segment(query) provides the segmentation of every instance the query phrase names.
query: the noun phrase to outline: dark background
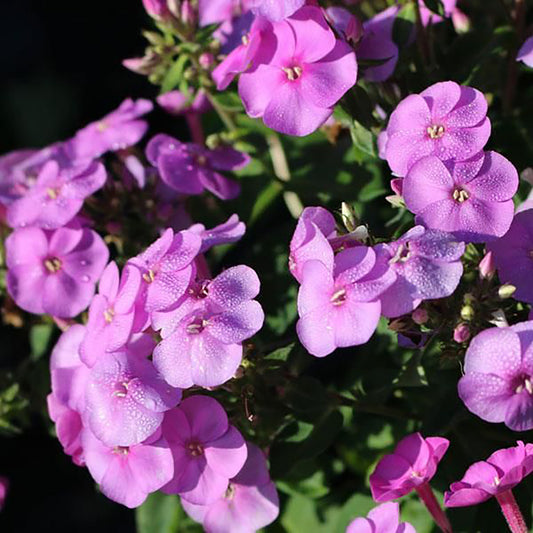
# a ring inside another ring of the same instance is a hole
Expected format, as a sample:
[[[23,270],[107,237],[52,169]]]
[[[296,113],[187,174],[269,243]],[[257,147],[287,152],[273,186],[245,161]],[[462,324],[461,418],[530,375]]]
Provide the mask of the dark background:
[[[56,141],[68,138],[84,125],[99,118],[115,108],[127,96],[153,98],[157,91],[146,80],[122,67],[120,62],[125,58],[141,55],[146,45],[140,31],[152,25],[139,0],[93,0],[89,2],[49,0],[0,0],[0,154],[14,149],[43,147]],[[36,409],[23,434],[15,437],[0,437],[0,476],[8,477],[11,484],[5,508],[0,513],[0,532],[5,533],[46,532],[50,531],[75,533],[89,531],[121,533],[134,531],[134,513],[96,493],[89,471],[75,466],[62,451],[59,442],[49,435],[44,413],[40,416]],[[4,372],[13,357],[25,358],[27,346],[15,329],[5,328],[0,333],[0,375]],[[149,120],[154,127],[164,129],[181,129],[181,123],[156,110]],[[46,388],[46,360],[41,366],[43,389]]]

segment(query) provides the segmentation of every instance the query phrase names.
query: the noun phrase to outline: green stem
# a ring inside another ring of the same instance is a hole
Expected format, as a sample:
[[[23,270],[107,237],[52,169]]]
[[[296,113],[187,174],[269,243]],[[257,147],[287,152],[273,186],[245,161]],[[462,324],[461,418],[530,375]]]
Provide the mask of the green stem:
[[[236,131],[237,127],[232,118],[230,114],[220,105],[216,99],[208,90],[204,89],[206,96],[213,108],[216,112],[224,124],[226,128],[230,131]]]

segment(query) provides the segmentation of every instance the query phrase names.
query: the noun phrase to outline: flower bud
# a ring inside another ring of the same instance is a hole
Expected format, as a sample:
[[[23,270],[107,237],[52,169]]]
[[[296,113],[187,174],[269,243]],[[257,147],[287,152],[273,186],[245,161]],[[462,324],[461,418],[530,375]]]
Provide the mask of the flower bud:
[[[160,21],[168,19],[171,15],[168,9],[166,0],[142,0],[145,9],[148,14],[153,18]]]
[[[350,232],[354,231],[357,226],[358,222],[355,212],[352,206],[351,206],[345,202],[342,202],[341,207],[341,213],[344,225],[347,231]]]
[[[455,342],[459,343],[463,343],[467,341],[470,337],[471,336],[470,329],[468,325],[464,323],[459,323],[454,330],[453,337]]]
[[[180,14],[181,21],[186,25],[193,25],[196,20],[196,14],[194,9],[190,1],[191,0],[184,0],[181,5]]]
[[[501,299],[506,299],[512,297],[516,290],[516,286],[509,284],[505,284],[501,286],[500,286],[498,290],[498,297]]]
[[[413,320],[416,324],[421,325],[427,322],[429,317],[428,318],[428,314],[426,310],[422,308],[417,308],[419,309],[414,310],[411,316]]]
[[[496,270],[495,266],[492,252],[488,251],[478,265],[480,276],[483,279],[491,279],[494,275]]]
[[[451,15],[453,25],[456,32],[460,34],[463,33],[467,33],[470,29],[471,25],[469,17],[464,13],[457,8],[455,8]]]
[[[198,60],[201,67],[206,70],[210,69],[214,64],[215,60],[213,55],[210,53],[202,53],[199,58]]]
[[[364,31],[362,23],[359,18],[354,15],[352,15],[349,20],[345,32],[345,37],[347,41],[353,45],[356,45],[361,39],[363,35]]]
[[[461,308],[460,315],[463,320],[467,321],[471,321],[474,317],[474,311],[473,307],[469,304],[466,304]]]

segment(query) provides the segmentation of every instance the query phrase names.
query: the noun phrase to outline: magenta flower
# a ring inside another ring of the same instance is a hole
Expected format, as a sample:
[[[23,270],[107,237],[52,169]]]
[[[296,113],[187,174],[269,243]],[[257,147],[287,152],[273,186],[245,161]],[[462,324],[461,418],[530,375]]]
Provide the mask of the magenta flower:
[[[533,445],[518,441],[516,446],[495,451],[486,461],[477,462],[470,466],[461,480],[451,484],[450,490],[445,493],[444,502],[447,507],[458,507],[474,505],[484,502],[494,496],[497,498],[511,490],[533,471]]]
[[[382,64],[374,66],[368,67],[364,70],[364,77],[370,81],[375,82],[379,82],[387,80],[393,73],[397,63],[399,54],[398,48],[394,41],[392,32],[395,18],[398,13],[398,6],[391,6],[368,20],[363,24],[364,32],[362,39],[357,50],[357,57],[361,60],[386,60]]]
[[[98,121],[90,124],[78,132],[70,142],[72,153],[76,161],[84,161],[93,159],[109,151],[115,151],[135,145],[144,135],[148,127],[147,122],[138,118],[154,109],[153,105],[149,100],[141,99],[135,101],[126,98],[117,109]]]
[[[61,170],[57,162],[52,160],[45,164],[38,176],[36,183],[24,196],[10,204],[7,211],[7,221],[11,227],[18,227],[33,226],[45,229],[55,229],[65,225],[79,212],[86,197],[90,196],[104,185],[107,176],[105,168],[101,163],[91,162],[90,164]]]
[[[242,359],[243,350],[242,342],[256,333],[263,326],[264,314],[259,303],[253,299],[259,293],[260,283],[256,274],[251,268],[241,265],[227,269],[214,279],[196,283],[190,287],[188,296],[168,312],[153,314],[153,324],[155,329],[161,329],[163,339],[156,348],[153,355],[154,364],[170,385],[182,388],[187,388],[196,385],[204,387],[211,387],[220,385],[233,377]]]
[[[210,397],[197,395],[185,399],[179,407],[167,413],[163,425],[163,434],[171,447],[174,463],[174,477],[162,488],[163,492],[180,494],[183,500],[202,505],[209,504],[222,497],[228,486],[228,481],[240,471],[246,460],[247,454],[246,443],[241,435],[228,421],[228,417],[220,404]]]
[[[80,358],[79,349],[85,333],[85,327],[77,324],[72,326],[61,335],[52,352],[50,364],[52,391],[47,398],[48,409],[50,417],[55,423],[57,436],[66,454],[72,457],[73,462],[81,467],[85,464],[83,450],[81,442],[81,433],[83,425],[81,416],[85,409],[85,391],[88,375],[88,370],[83,364]]]
[[[395,276],[385,261],[377,261],[376,254],[371,248],[361,246],[341,251],[336,257],[333,271],[318,260],[309,260],[304,264],[302,282],[298,296],[298,310],[300,318],[297,324],[298,337],[309,353],[318,357],[326,356],[337,348],[359,345],[367,342],[375,330],[379,320],[381,308],[379,297],[395,280]]]
[[[392,171],[399,176],[405,176],[414,163],[425,156],[432,155],[442,160],[465,160],[477,154],[485,145],[491,133],[490,120],[486,117],[487,103],[482,93],[476,89],[461,86],[451,81],[436,83],[419,94],[411,94],[399,104],[391,115],[387,129],[387,140],[385,150],[385,156]]]
[[[7,495],[9,487],[9,481],[6,477],[0,476],[0,511],[1,511],[5,504],[5,502]]]
[[[491,328],[480,333],[471,341],[465,357],[464,374],[458,384],[459,395],[469,410],[484,420],[495,423],[503,422],[514,431],[526,431],[533,428],[533,347],[531,343],[531,334],[533,330],[533,322],[527,321],[510,327],[500,328]]]
[[[93,231],[87,228],[73,229],[64,227],[52,232],[46,232],[37,228],[23,228],[15,230],[6,240],[7,284],[8,291],[19,307],[32,313],[39,314],[47,313],[57,317],[65,318],[74,317],[88,306],[94,294],[95,286],[108,260],[109,252],[103,240]]]
[[[328,270],[332,270],[334,261],[334,253],[329,240],[337,237],[336,227],[336,223],[332,214],[325,209],[320,207],[308,207],[303,210],[290,243],[289,266],[289,270],[296,279],[301,283],[303,276],[303,269],[306,262],[310,260],[320,260]]]
[[[410,523],[399,522],[399,504],[395,502],[388,502],[380,505],[371,510],[368,514],[366,518],[357,518],[350,523],[346,529],[346,533],[416,533],[416,531]]]
[[[189,227],[189,231],[196,233],[202,238],[202,244],[200,249],[200,253],[203,253],[215,246],[226,244],[234,243],[240,240],[243,236],[245,234],[246,228],[245,224],[239,220],[238,214],[234,214],[229,217],[227,221],[211,229],[206,229],[203,224],[195,224]]]
[[[509,229],[505,235],[496,241],[489,243],[487,247],[492,253],[492,258],[498,272],[501,283],[510,283],[516,287],[515,298],[533,304],[533,284],[531,283],[533,239],[533,210],[526,210],[516,214]]]
[[[168,385],[154,368],[152,362],[131,352],[122,351],[110,353],[96,361],[89,374],[86,395],[86,410],[85,415],[89,427],[96,437],[105,444],[111,446],[129,446],[140,443],[155,433],[162,422],[165,412],[177,405],[181,397],[181,391]]]
[[[533,68],[533,37],[529,37],[523,44],[518,52],[516,60],[521,61],[526,65],[531,68]]]
[[[264,17],[274,22],[280,21],[292,15],[303,6],[305,5],[306,1],[304,0],[248,0],[248,5],[254,14]]]
[[[196,195],[203,193],[207,189],[221,199],[232,199],[239,195],[240,187],[238,183],[223,176],[219,171],[231,171],[243,168],[249,163],[250,159],[248,155],[237,151],[230,147],[221,147],[214,150],[210,150],[200,145],[189,143],[183,143],[169,136],[161,134],[154,137],[148,144],[146,151],[147,157],[151,164],[157,167],[162,179],[167,185],[181,194]]]
[[[148,14],[153,18],[157,20],[164,20],[172,16],[168,8],[167,4],[167,0],[142,0],[145,9]]]
[[[357,76],[357,62],[352,49],[344,42],[336,39],[319,8],[312,6],[304,6],[291,17],[275,25],[273,29],[277,42],[273,57],[266,63],[261,63],[251,70],[242,73],[239,82],[239,93],[249,117],[262,117],[265,124],[272,129],[291,135],[303,136],[312,133],[331,116],[333,107],[342,96],[355,84]]]
[[[173,467],[172,454],[165,440],[161,438],[140,444],[127,447],[123,446],[110,447],[105,445],[92,434],[90,430],[84,429],[82,436],[82,442],[85,454],[86,464],[93,478],[99,485],[101,492],[110,499],[131,508],[140,506],[149,494],[159,489],[171,479],[174,471]]]
[[[199,90],[195,95],[191,94],[187,95],[178,90],[175,90],[159,95],[156,100],[158,105],[168,113],[172,115],[178,116],[189,113],[203,113],[211,109],[211,106],[203,90]]]
[[[414,433],[402,439],[397,445],[393,454],[384,456],[377,465],[370,477],[370,486],[373,498],[378,502],[387,502],[401,497],[421,487],[429,482],[435,474],[438,464],[446,452],[449,445],[449,440],[439,437],[422,437],[420,433]]]
[[[174,305],[185,292],[194,276],[195,270],[193,262],[199,252],[202,242],[200,237],[196,234],[187,230],[175,233],[169,228],[164,232],[162,236],[151,245],[141,254],[129,260],[128,264],[132,265],[140,270],[142,281],[141,294],[138,299],[144,303],[143,307],[148,313],[158,310],[166,309]]]
[[[104,271],[99,283],[99,292],[94,297],[90,305],[87,326],[87,332],[81,346],[81,354],[83,362],[89,366],[93,366],[95,362],[107,352],[111,352],[121,349],[128,341],[133,329],[135,313],[135,305],[141,284],[141,275],[139,269],[131,265],[126,265],[123,271],[121,280],[118,268],[115,262],[111,262]]]
[[[498,153],[492,152],[481,152],[469,160],[461,162],[443,162],[435,156],[429,156],[420,160],[411,167],[403,182],[403,195],[408,209],[417,215],[416,222],[429,228],[451,232],[457,239],[469,242],[484,242],[503,236],[510,227],[514,212],[514,205],[512,199],[518,188],[518,174],[512,163]]]
[[[457,287],[463,272],[461,257],[464,252],[464,243],[456,241],[451,234],[439,231],[426,230],[421,226],[416,226],[395,242],[377,245],[374,249],[379,256],[383,255],[393,271],[396,275],[396,280],[380,297],[383,315],[387,317],[396,317],[411,312],[424,300],[442,298],[451,295]]]
[[[236,476],[230,480],[223,496],[209,505],[195,505],[184,499],[182,501],[182,506],[189,516],[196,521],[201,523],[207,533],[252,533],[265,527],[276,519],[279,513],[279,498],[274,484],[270,479],[265,457],[261,450],[256,446],[247,441],[247,458],[245,464]]]

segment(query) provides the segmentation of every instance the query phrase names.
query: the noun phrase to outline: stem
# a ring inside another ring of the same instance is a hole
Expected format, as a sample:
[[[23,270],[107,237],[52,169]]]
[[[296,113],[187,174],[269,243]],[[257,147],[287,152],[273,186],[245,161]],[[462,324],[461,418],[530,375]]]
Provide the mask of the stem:
[[[414,2],[416,17],[416,37],[418,46],[421,56],[423,64],[427,71],[429,60],[430,55],[426,32],[422,22],[419,0],[413,0]]]
[[[516,60],[516,56],[519,48],[522,44],[524,38],[526,9],[525,0],[515,0],[515,4],[513,12],[513,20],[515,27],[518,44],[510,50],[508,58],[507,81],[504,89],[503,102],[503,110],[505,115],[507,115],[511,112],[518,79],[518,64]]]
[[[205,138],[200,117],[199,113],[190,112],[185,114],[185,116],[191,135],[193,142],[200,145],[204,145],[205,141]]]
[[[428,482],[415,489],[417,492],[420,498],[427,508],[439,528],[445,533],[452,533],[452,527],[445,513],[436,498]]]
[[[267,141],[275,175],[281,181],[287,183],[291,180],[290,171],[284,150],[279,138],[276,134],[272,134],[267,137]],[[293,218],[297,219],[303,211],[303,205],[296,193],[292,191],[283,191],[283,197],[286,205]]]
[[[508,524],[509,528],[512,533],[528,533],[528,530],[521,512],[511,490],[506,491],[498,494],[496,494],[496,498],[501,508],[503,514]]]
[[[217,113],[220,118],[226,127],[230,131],[235,131],[237,128],[230,114],[220,105],[216,99],[208,90],[204,89],[206,96],[213,108]]]

